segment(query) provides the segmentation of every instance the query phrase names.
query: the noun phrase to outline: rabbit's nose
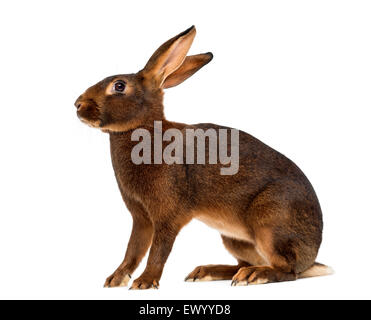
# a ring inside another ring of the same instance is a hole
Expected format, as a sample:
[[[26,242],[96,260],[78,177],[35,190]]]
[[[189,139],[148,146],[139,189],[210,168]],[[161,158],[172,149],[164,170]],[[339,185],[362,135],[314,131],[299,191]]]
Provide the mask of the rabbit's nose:
[[[77,109],[78,111],[79,109],[80,108],[82,104],[81,101],[81,97],[79,97],[75,102],[74,104]]]

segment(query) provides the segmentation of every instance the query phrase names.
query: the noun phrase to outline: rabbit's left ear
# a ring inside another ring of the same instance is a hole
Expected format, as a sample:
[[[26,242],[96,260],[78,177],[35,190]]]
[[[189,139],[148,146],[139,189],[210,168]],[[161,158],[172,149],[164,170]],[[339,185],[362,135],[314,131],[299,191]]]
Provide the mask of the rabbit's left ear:
[[[196,34],[196,30],[194,26],[193,26],[169,40],[159,47],[152,56],[147,63],[145,67],[142,71],[143,75],[150,80],[155,83],[157,87],[162,87],[165,80],[170,75],[180,67],[184,61],[193,41]]]

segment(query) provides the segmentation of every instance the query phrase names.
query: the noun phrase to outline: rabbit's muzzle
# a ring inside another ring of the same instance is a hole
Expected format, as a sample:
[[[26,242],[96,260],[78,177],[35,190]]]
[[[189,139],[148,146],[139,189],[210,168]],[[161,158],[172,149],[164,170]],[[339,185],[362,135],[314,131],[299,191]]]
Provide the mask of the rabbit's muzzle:
[[[76,100],[75,105],[76,109],[77,107],[77,115],[80,120],[85,123],[89,125],[94,127],[98,127],[101,121],[100,120],[100,113],[98,107],[98,105],[93,100],[89,99],[85,99],[81,96]]]

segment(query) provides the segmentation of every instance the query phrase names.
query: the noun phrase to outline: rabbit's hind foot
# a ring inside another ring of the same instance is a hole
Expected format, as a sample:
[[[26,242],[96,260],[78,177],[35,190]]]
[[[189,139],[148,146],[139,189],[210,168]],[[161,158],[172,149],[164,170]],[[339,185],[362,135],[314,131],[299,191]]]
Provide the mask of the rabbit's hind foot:
[[[240,269],[232,279],[232,286],[243,286],[250,285],[263,284],[275,282],[288,281],[293,281],[297,279],[297,275],[294,273],[289,273],[283,272],[279,270],[269,266],[254,266],[250,267],[244,267]]]
[[[207,265],[205,266],[199,266],[192,271],[185,279],[186,282],[213,281],[222,280],[231,280],[238,271],[242,266],[238,265],[233,266],[231,265]]]

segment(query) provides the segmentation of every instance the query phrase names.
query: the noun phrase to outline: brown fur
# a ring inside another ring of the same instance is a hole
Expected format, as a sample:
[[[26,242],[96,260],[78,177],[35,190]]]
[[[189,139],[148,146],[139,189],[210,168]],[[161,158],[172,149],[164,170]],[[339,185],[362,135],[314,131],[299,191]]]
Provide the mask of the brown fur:
[[[130,140],[133,129],[144,128],[153,133],[153,121],[163,121],[162,132],[170,128],[180,129],[184,133],[186,128],[214,129],[225,128],[214,124],[203,124],[189,125],[167,121],[163,112],[163,89],[174,86],[182,82],[210,61],[212,57],[211,53],[187,57],[187,53],[195,35],[195,28],[193,27],[168,41],[155,52],[144,69],[135,74],[113,76],[105,79],[88,89],[76,101],[78,117],[84,122],[109,133],[110,138],[112,162],[119,188],[123,198],[133,218],[133,229],[124,261],[111,277],[107,279],[105,286],[110,287],[125,285],[129,276],[133,273],[150,247],[150,253],[146,268],[142,275],[133,282],[132,289],[158,288],[163,268],[178,233],[194,217],[221,231],[225,246],[240,263],[236,266],[207,266],[197,268],[187,279],[233,279],[233,284],[262,283],[296,279],[300,274],[313,266],[322,238],[322,213],[315,193],[309,181],[298,167],[289,159],[248,134],[240,131],[240,168],[236,175],[220,175],[221,165],[159,164],[135,165],[131,160],[131,150],[138,142]],[[116,92],[111,88],[118,79],[127,83],[124,93]],[[164,141],[163,148],[169,143]]]

